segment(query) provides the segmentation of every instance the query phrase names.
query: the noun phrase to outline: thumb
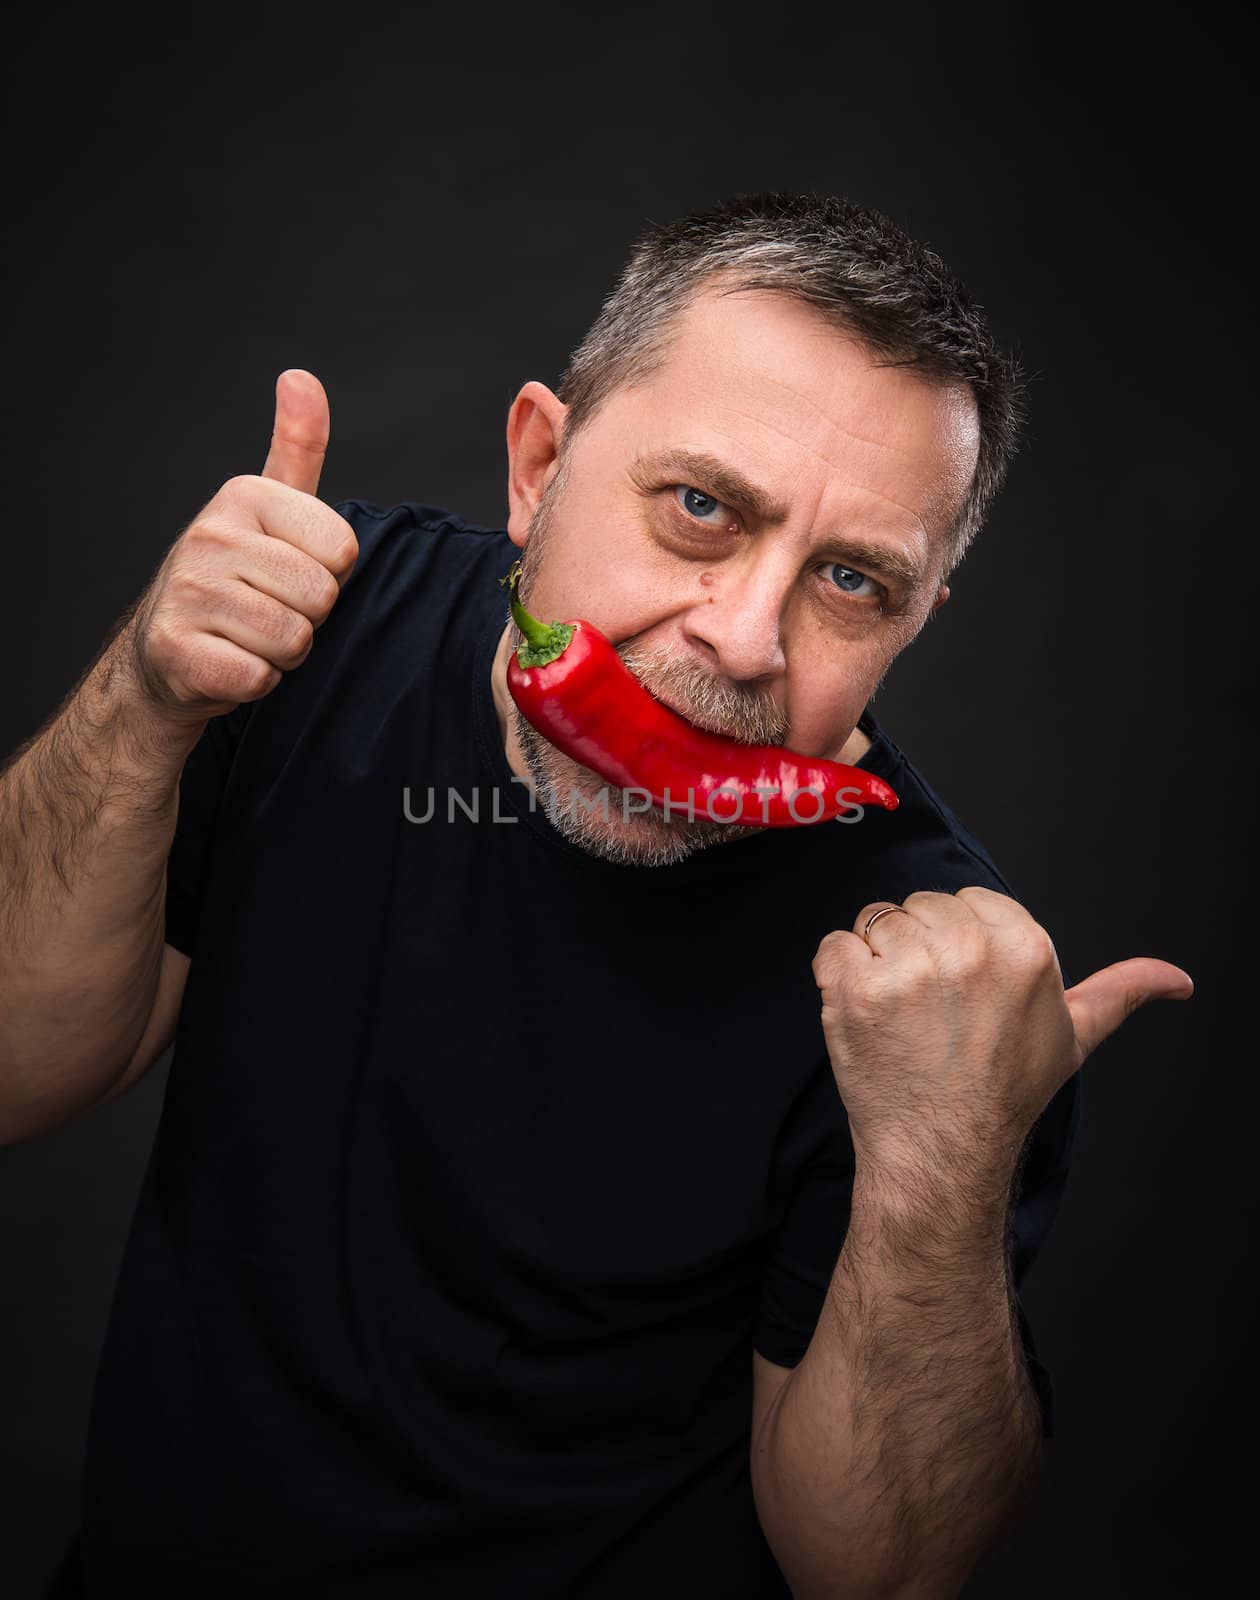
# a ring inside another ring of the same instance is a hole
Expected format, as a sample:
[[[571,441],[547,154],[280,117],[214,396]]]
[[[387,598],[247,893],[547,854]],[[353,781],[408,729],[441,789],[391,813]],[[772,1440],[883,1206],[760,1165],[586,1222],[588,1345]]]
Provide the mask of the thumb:
[[[330,433],[330,416],[328,400],[322,385],[314,375],[302,369],[288,369],[280,374],[276,383],[275,421],[270,449],[262,473],[264,477],[281,482],[312,495],[316,495]]]
[[[1187,1000],[1194,992],[1193,980],[1180,968],[1156,958],[1134,957],[1112,964],[1090,975],[1064,994],[1081,1051],[1082,1060],[1142,1005],[1151,1000]]]

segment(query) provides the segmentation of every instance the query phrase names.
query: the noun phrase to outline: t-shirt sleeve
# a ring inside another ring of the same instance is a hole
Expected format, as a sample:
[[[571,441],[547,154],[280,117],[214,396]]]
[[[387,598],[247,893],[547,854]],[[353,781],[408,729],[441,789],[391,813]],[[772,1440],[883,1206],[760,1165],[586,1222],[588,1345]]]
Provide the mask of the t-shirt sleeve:
[[[256,712],[269,719],[269,695],[210,720],[187,758],[180,779],[177,821],[166,869],[165,940],[192,958],[207,874],[212,869],[213,847],[224,801],[244,736]],[[406,538],[393,539],[450,516],[443,508],[417,503],[387,509],[353,499],[336,503],[332,508],[349,521],[359,539],[359,555],[333,613],[343,634],[366,603],[363,597],[365,572],[380,560],[383,548],[407,544]],[[325,624],[321,644],[335,631]],[[314,681],[306,665],[307,683]]]
[[[1019,1323],[1031,1380],[1041,1403],[1044,1435],[1051,1438],[1054,1431],[1054,1392],[1051,1374],[1039,1355],[1021,1294],[1027,1275],[1047,1240],[1066,1188],[1072,1151],[1080,1121],[1082,1077],[1078,1069],[1058,1091],[1036,1123],[1026,1143],[1011,1231],[1011,1260]]]
[[[186,760],[180,779],[176,828],[166,865],[165,942],[192,957],[207,860],[217,816],[239,742],[257,702],[249,702],[209,721]]]
[[[852,1148],[846,1131],[837,1129],[818,1153],[803,1168],[787,1212],[769,1247],[754,1334],[754,1348],[765,1358],[784,1367],[796,1367],[812,1339],[847,1228],[854,1171]],[[1029,1375],[1041,1409],[1044,1437],[1054,1433],[1054,1394],[1051,1374],[1039,1355],[1021,1291],[1028,1271],[1049,1234],[1066,1183],[1070,1150],[1079,1117],[1079,1073],[1069,1079],[1040,1116],[1027,1141],[1009,1237],[1017,1319]]]

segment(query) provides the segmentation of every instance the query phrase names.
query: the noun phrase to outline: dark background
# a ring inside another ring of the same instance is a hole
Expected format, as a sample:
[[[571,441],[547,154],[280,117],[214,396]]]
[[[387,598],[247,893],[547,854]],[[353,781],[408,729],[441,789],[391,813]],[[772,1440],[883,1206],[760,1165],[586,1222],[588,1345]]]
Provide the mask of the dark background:
[[[1252,1440],[1249,1220],[1255,1103],[1242,1008],[1244,782],[1242,661],[1250,579],[1240,330],[1250,318],[1241,240],[1251,221],[1242,156],[1243,48],[1201,13],[1165,11],[1161,31],[1111,38],[1052,12],[1017,23],[1005,13],[888,10],[872,23],[794,11],[629,13],[598,22],[531,7],[509,19],[470,7],[406,21],[356,5],[331,29],[314,12],[181,13],[169,35],[115,11],[50,10],[10,41],[7,350],[11,454],[0,575],[0,751],[9,752],[58,703],[182,528],[228,476],[262,468],[278,371],[304,365],[325,381],[334,422],[323,496],[429,500],[499,526],[506,515],[504,425],[512,396],[531,377],[554,385],[641,228],[743,190],[812,188],[877,206],[943,253],[1033,374],[1031,435],[944,611],[893,670],[876,704],[886,727],[989,848],[1076,976],[1135,953],[1182,964],[1198,983],[1190,1003],[1147,1007],[1103,1045],[1085,1069],[1085,1114],[1065,1204],[1026,1294],[1041,1349],[1057,1380],[1058,1432],[1038,1507],[968,1588],[973,1597],[1217,1593],[1242,1544],[1237,1439]],[[0,1151],[0,1589],[32,1595],[72,1529],[91,1386],[123,1240],[162,1099],[165,1061],[130,1095],[47,1137]]]

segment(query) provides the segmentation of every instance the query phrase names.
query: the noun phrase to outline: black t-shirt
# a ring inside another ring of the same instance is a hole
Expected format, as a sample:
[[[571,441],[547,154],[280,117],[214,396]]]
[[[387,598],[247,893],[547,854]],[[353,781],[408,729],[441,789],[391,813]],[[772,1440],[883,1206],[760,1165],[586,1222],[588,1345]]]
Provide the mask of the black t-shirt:
[[[723,842],[671,867],[622,866],[594,858],[560,836],[506,763],[488,678],[508,604],[498,580],[517,553],[505,535],[433,506],[344,503],[361,545],[357,564],[309,657],[265,698],[210,723],[187,763],[168,874],[167,939],[192,959],[162,1116],[124,1259],[97,1383],[84,1486],[82,1564],[87,1595],[293,1593],[299,1595],[613,1599],[653,1592],[755,1597],[788,1595],[755,1516],[748,1466],[753,1350],[790,1367],[805,1353],[845,1232],[854,1154],[823,1040],[811,963],[820,940],[872,900],[978,884],[1015,891],[867,712],[867,766],[899,791],[899,810]],[[1026,1164],[1013,1245],[1017,1285],[1044,1240],[1060,1198],[1079,1110],[1077,1076],[1038,1121]],[[1031,1373],[1050,1429],[1051,1389],[1020,1308]]]

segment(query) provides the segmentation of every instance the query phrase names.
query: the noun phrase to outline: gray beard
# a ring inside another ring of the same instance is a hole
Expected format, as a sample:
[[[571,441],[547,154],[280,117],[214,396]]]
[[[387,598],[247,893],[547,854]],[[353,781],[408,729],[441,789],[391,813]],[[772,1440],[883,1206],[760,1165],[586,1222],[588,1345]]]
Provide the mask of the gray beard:
[[[593,856],[620,865],[662,866],[676,864],[708,846],[763,832],[761,827],[719,822],[702,816],[690,821],[683,813],[666,817],[660,809],[624,811],[626,791],[603,780],[558,750],[528,723],[513,702],[511,709],[517,736],[538,800],[551,823],[565,839]],[[593,790],[596,797],[607,794],[607,821],[602,804],[583,804],[582,794]]]

